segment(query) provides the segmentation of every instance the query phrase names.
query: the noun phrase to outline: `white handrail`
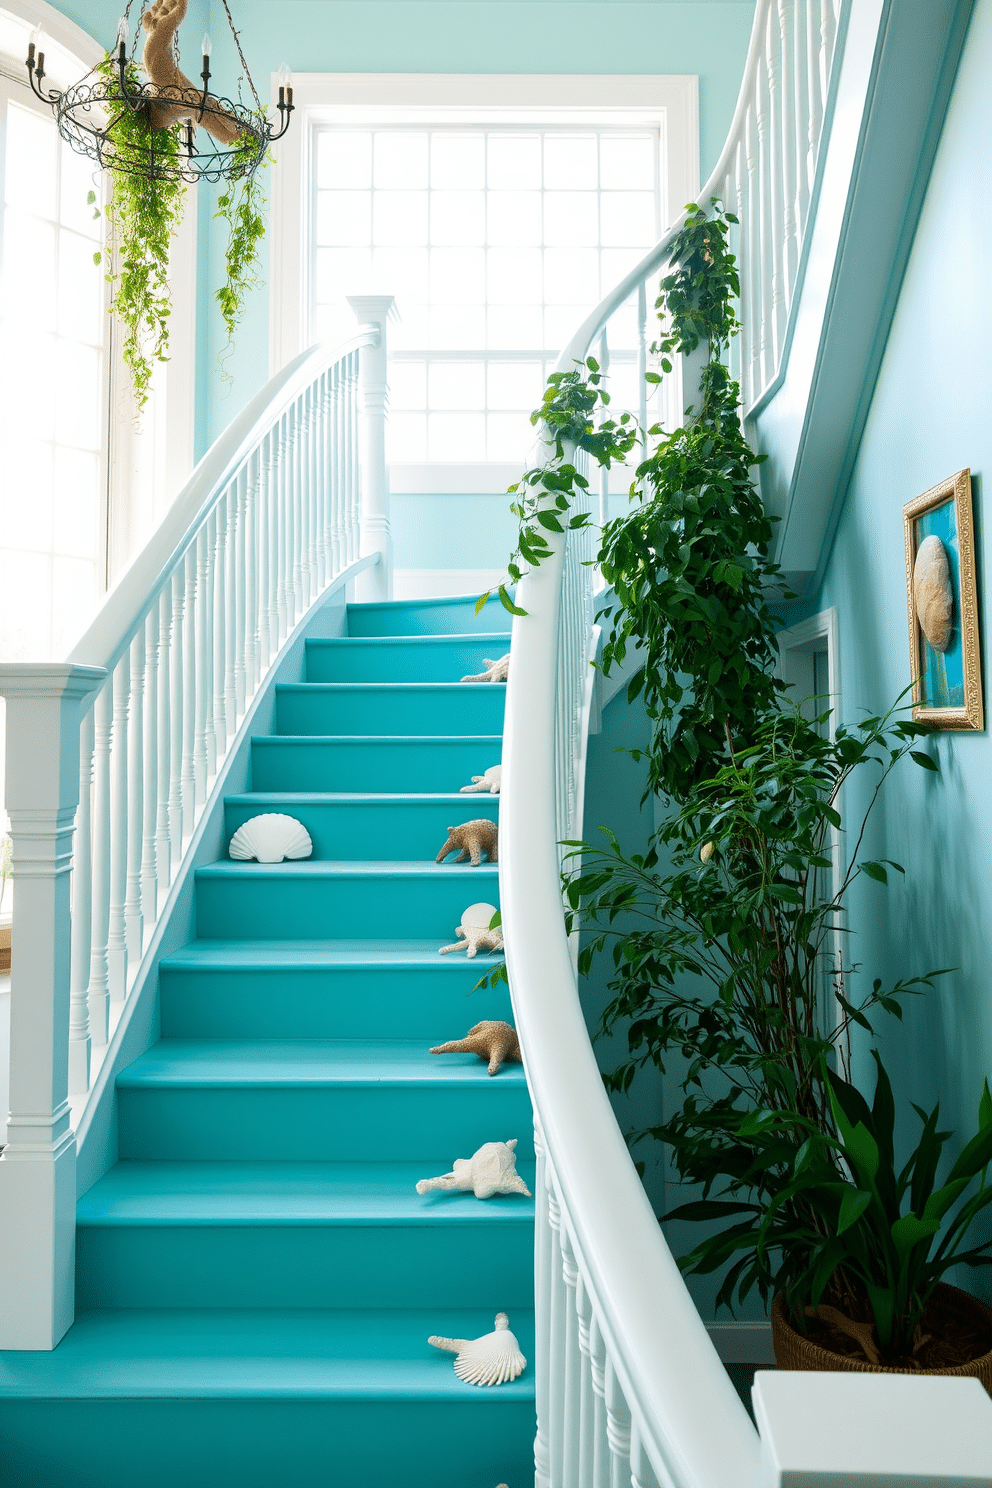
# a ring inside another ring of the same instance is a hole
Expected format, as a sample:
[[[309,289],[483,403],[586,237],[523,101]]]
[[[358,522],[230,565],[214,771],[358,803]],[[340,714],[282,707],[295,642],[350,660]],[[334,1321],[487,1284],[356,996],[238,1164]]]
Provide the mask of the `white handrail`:
[[[617,1125],[590,1045],[562,913],[558,842],[576,837],[580,821],[593,603],[586,559],[587,529],[547,537],[555,555],[519,582],[516,601],[526,613],[514,618],[504,735],[500,859],[501,898],[511,996],[534,1108],[538,1156],[536,1260],[536,1488],[606,1488],[623,1482],[647,1488],[755,1488],[759,1480],[759,1439],[710,1341],[659,1227]],[[734,238],[742,279],[743,350],[736,361],[747,408],[777,376],[800,267],[841,11],[851,0],[758,0],[745,74],[729,138],[699,201],[719,197],[742,221]],[[599,338],[601,364],[607,361],[610,318],[668,262],[681,218],[586,319],[557,361],[561,373],[584,361]],[[801,71],[808,85],[786,93],[782,85]],[[645,360],[647,332],[641,315],[640,362]]]
[[[74,1150],[69,1098],[83,1102],[121,1013],[218,772],[263,678],[298,622],[343,572],[365,557],[363,577],[376,573],[368,598],[389,597],[390,539],[384,448],[386,326],[391,297],[363,297],[353,305],[364,324],[344,347],[316,347],[298,357],[255,397],[204,457],[149,543],[126,570],[66,664],[0,666],[0,694],[7,697],[7,807],[12,824],[14,901],[8,1144],[0,1155],[0,1268],[8,1281],[6,1306],[0,1319],[0,1348],[52,1348],[73,1320]]]

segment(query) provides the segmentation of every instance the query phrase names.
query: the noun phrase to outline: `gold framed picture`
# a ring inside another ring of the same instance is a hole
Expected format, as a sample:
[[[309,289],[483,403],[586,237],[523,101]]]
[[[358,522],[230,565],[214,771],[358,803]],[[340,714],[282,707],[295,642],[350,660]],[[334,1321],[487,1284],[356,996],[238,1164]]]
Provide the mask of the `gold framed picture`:
[[[980,730],[984,728],[977,603],[975,555],[970,470],[966,468],[911,501],[903,508],[911,672],[913,679],[913,718],[941,729]]]

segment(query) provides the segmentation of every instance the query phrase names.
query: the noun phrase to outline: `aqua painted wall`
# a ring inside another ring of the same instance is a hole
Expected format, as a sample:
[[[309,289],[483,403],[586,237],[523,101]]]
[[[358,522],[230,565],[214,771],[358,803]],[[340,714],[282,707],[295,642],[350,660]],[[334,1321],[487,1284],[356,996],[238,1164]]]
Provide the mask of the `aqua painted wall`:
[[[977,535],[980,621],[988,715],[992,534],[987,508],[992,455],[992,415],[987,350],[992,334],[992,293],[989,286],[988,245],[992,237],[992,200],[987,190],[987,142],[992,132],[992,0],[977,1],[855,468],[820,591],[795,617],[837,606],[840,627],[841,717],[847,722],[888,707],[910,682],[902,512],[903,504],[963,467],[972,469]],[[982,1080],[992,1074],[992,896],[989,891],[992,751],[987,732],[934,734],[926,746],[941,767],[939,778],[906,763],[889,782],[865,844],[870,856],[893,858],[906,866],[907,879],[888,890],[866,880],[851,904],[852,954],[862,989],[876,975],[890,980],[934,968],[955,967],[926,998],[909,1002],[903,1028],[887,1020],[881,1042],[900,1094],[927,1106],[940,1098],[943,1126],[972,1131]],[[967,1285],[989,1297],[992,1287],[982,1273],[970,1273]],[[864,787],[850,793],[845,812],[851,817],[865,798]],[[910,1115],[906,1131],[919,1129]]]

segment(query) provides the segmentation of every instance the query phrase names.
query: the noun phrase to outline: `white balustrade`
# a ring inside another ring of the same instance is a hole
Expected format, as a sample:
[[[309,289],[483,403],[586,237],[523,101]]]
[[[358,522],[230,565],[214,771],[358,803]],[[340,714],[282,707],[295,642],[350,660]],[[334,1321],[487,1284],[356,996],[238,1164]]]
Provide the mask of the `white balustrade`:
[[[390,594],[389,513],[384,451],[385,329],[391,298],[355,300],[363,328],[342,350],[315,349],[300,356],[257,396],[202,461],[149,544],[127,569],[66,665],[0,665],[0,694],[8,699],[6,805],[12,822],[14,900],[10,1106],[7,1146],[0,1155],[0,1264],[6,1302],[0,1316],[0,1348],[51,1349],[71,1323],[76,1152],[68,1098],[83,1102],[125,1002],[218,770],[262,679],[307,609],[361,553],[378,553],[374,593]]]

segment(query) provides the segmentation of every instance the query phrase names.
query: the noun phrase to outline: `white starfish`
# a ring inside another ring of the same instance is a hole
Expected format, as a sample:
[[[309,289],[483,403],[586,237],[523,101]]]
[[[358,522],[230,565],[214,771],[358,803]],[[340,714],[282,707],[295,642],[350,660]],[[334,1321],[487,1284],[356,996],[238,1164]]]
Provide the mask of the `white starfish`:
[[[461,682],[503,682],[507,680],[510,657],[508,653],[502,657],[496,660],[484,658],[485,671],[476,675],[468,675],[461,678]]]
[[[501,787],[501,766],[497,765],[487,769],[483,775],[473,775],[471,784],[460,788],[461,793],[484,793],[499,794]]]

